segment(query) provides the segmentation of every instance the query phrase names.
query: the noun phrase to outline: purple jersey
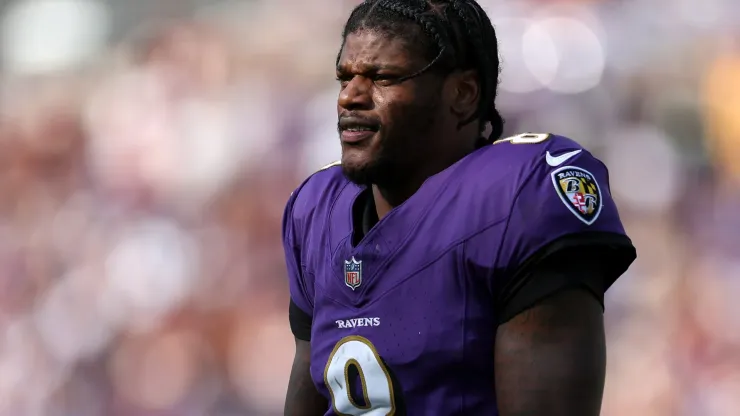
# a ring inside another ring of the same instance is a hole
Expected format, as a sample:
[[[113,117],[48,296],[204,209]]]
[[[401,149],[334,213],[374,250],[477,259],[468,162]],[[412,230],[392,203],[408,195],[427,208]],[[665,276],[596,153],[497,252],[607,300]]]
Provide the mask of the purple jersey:
[[[574,141],[560,136],[527,134],[506,139],[480,149],[426,181],[413,196],[378,222],[355,247],[352,242],[353,204],[364,189],[344,178],[340,166],[331,166],[311,176],[291,197],[285,213],[284,238],[289,274],[291,300],[311,318],[311,373],[318,390],[331,401],[326,414],[355,415],[424,414],[447,415],[498,414],[494,390],[494,346],[496,329],[499,323],[495,294],[535,252],[562,237],[581,233],[604,232],[624,236],[624,230],[608,187],[608,173],[604,165]]]

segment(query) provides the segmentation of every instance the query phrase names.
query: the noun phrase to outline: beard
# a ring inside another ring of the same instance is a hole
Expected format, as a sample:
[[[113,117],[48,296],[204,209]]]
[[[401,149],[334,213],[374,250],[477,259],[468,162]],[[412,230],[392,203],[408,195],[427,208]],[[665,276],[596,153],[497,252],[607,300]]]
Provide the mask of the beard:
[[[343,151],[342,160],[342,170],[345,177],[352,182],[358,185],[367,186],[374,184],[385,184],[396,176],[397,166],[399,165],[394,156],[398,153],[395,147],[387,145],[388,138],[382,129],[377,132],[379,142],[376,144],[368,144],[365,149],[359,150],[364,153],[362,158],[352,158],[348,161],[347,152]]]
[[[424,138],[434,130],[435,125],[434,121],[440,107],[440,98],[427,100],[419,100],[419,104],[405,106],[392,113],[393,122],[384,123],[374,138],[378,143],[368,143],[364,149],[352,149],[352,152],[357,151],[361,152],[362,156],[345,160],[348,152],[343,151],[342,160],[342,167],[343,173],[347,179],[356,184],[365,186],[376,185],[383,187],[403,180],[413,168],[424,156]]]

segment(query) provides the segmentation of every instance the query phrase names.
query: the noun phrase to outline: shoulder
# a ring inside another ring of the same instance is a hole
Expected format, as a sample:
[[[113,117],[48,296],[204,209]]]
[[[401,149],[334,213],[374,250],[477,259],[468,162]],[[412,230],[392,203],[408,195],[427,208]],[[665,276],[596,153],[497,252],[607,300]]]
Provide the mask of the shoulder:
[[[475,168],[491,170],[509,176],[524,173],[532,173],[533,168],[540,167],[546,170],[570,164],[576,161],[591,160],[598,164],[604,166],[591,153],[576,141],[565,136],[549,133],[524,133],[499,140],[481,150]]]
[[[307,178],[295,189],[291,195],[294,213],[298,214],[315,210],[321,202],[330,199],[341,191],[349,182],[344,176],[341,171],[341,166],[340,162],[335,162],[321,168]]]
[[[508,277],[502,280],[512,279],[547,258],[558,258],[557,262],[573,264],[571,256],[575,247],[576,264],[582,264],[585,258],[598,259],[599,265],[609,265],[603,287],[608,287],[629,265],[635,259],[635,249],[627,236],[616,205],[611,195],[607,168],[603,163],[577,142],[561,135],[528,133],[501,140],[476,152],[462,167],[466,179],[460,187],[468,189],[467,194],[475,202],[467,206],[474,208],[486,222],[475,224],[481,231],[470,240],[467,251],[476,264],[488,264]],[[497,242],[498,248],[494,258],[490,253],[490,247]]]
[[[314,223],[331,210],[333,204],[347,186],[352,184],[342,174],[340,162],[336,162],[323,167],[303,181],[291,194],[285,209],[284,225],[291,223],[294,228],[304,229],[309,225]]]
[[[570,168],[570,173],[586,176],[593,180],[597,187],[608,187],[608,174],[605,165],[576,141],[561,135],[549,134],[524,133],[497,141],[480,149],[466,159],[457,169],[457,175],[462,179],[462,186],[473,199],[478,199],[484,204],[495,204],[494,215],[500,218],[509,214],[503,210],[510,209],[521,194],[529,188],[549,187],[551,191],[556,185],[559,174]],[[548,197],[549,192],[537,192],[532,196]]]

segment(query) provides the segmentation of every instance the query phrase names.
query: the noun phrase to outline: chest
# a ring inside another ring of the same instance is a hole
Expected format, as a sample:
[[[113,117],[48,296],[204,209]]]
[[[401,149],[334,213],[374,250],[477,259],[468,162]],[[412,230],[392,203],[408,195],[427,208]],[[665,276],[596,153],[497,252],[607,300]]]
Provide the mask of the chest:
[[[314,315],[312,331],[312,376],[316,385],[332,402],[340,414],[354,414],[357,409],[372,405],[381,414],[387,414],[402,403],[424,402],[413,405],[434,408],[429,400],[440,400],[440,406],[452,397],[462,397],[471,374],[486,368],[491,369],[486,363],[492,359],[493,334],[492,303],[485,291],[476,290],[475,284],[462,270],[461,249],[454,248],[430,260],[388,262],[375,276],[367,277],[363,268],[367,257],[351,259],[316,276]],[[491,376],[492,371],[483,371],[483,377]],[[351,273],[361,273],[359,277],[346,277]],[[365,292],[357,296],[364,284]]]
[[[308,234],[312,238],[303,245],[313,249],[302,259],[304,271],[312,287],[308,291],[313,299],[312,349],[311,372],[317,388],[331,400],[337,414],[374,414],[369,409],[384,415],[403,403],[417,409],[440,409],[444,406],[458,406],[471,391],[490,390],[495,322],[491,293],[485,283],[488,277],[471,268],[466,255],[466,238],[480,230],[480,210],[472,204],[462,204],[456,187],[437,187],[438,193],[428,192],[393,211],[371,229],[357,245],[352,244],[351,197],[341,197],[335,202],[322,227]],[[495,254],[497,238],[486,249]]]

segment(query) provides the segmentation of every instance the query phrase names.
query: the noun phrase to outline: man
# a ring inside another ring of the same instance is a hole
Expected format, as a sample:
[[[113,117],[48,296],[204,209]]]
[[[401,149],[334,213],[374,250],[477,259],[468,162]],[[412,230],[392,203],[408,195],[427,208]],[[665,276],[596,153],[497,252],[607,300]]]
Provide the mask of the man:
[[[637,254],[624,232],[609,190],[605,166],[571,139],[549,134],[523,134],[497,141],[504,125],[494,105],[499,67],[495,32],[485,12],[472,0],[367,0],[356,8],[347,22],[337,62],[339,127],[343,160],[310,176],[291,196],[284,215],[284,240],[290,283],[290,322],[296,341],[296,352],[285,405],[285,415],[413,415],[590,416],[599,414],[605,375],[605,346],[603,320],[603,293],[629,266]]]

